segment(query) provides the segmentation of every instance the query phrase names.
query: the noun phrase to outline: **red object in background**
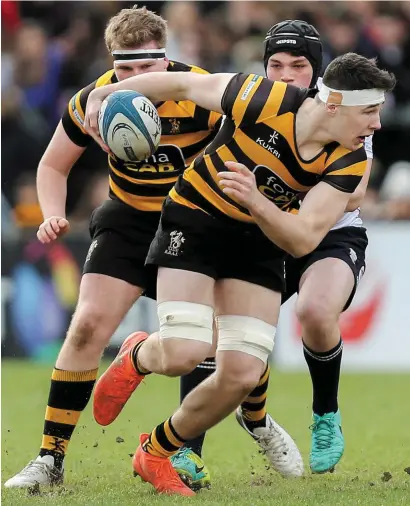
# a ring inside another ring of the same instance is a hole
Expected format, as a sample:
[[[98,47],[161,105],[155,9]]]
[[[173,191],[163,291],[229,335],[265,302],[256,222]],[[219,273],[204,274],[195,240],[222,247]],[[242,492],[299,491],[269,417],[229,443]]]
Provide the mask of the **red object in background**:
[[[18,2],[14,1],[1,1],[1,14],[2,22],[7,30],[11,33],[17,30],[20,26],[21,22],[19,10]]]

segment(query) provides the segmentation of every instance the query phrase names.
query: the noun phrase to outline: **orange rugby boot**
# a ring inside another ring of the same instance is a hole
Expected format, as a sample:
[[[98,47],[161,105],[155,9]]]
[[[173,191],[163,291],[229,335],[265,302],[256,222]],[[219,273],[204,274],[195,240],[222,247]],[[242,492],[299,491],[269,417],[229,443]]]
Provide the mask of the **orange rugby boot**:
[[[148,438],[150,434],[140,434],[140,443],[134,455],[132,462],[134,472],[134,476],[140,476],[143,481],[152,484],[158,493],[171,495],[190,496],[197,495],[181,481],[178,474],[173,467],[169,459],[165,457],[159,457],[151,455],[142,449],[142,445]]]
[[[105,372],[99,379],[96,384],[94,392],[93,409],[94,417],[98,424],[105,426],[110,424],[115,420],[134,391],[142,381],[145,376],[136,372],[131,359],[131,352],[135,345],[147,339],[148,334],[144,332],[136,332],[127,337],[123,343],[116,358]]]

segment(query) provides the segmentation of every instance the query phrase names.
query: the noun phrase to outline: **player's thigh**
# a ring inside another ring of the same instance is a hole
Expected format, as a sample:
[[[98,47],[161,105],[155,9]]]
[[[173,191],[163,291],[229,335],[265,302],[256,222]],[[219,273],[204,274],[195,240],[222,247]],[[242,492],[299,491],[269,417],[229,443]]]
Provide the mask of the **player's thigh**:
[[[276,327],[278,321],[281,296],[280,292],[272,290],[263,286],[239,279],[233,279],[231,278],[218,280],[215,286],[215,306],[217,315],[233,315],[256,318]]]
[[[282,305],[288,301],[293,295],[299,291],[300,280],[305,267],[306,263],[308,257],[295,258],[289,255],[285,259],[285,280],[286,288],[282,295],[281,303]]]
[[[203,212],[174,204],[169,204],[164,206],[160,224],[147,256],[148,269],[158,268],[157,285],[158,315],[160,326],[160,339],[165,353],[168,357],[194,355],[202,360],[208,356],[212,343],[212,332],[214,312],[214,296],[215,270],[213,263],[212,225],[216,222]]]
[[[276,326],[279,314],[281,295],[285,286],[284,273],[286,253],[276,247],[262,232],[257,226],[248,226],[244,230],[230,231],[228,239],[228,248],[225,254],[226,261],[219,266],[218,273],[218,279],[215,290],[217,311],[218,315],[235,315],[254,318],[262,321],[270,325]]]
[[[200,304],[214,307],[214,290],[215,280],[210,276],[197,272],[180,269],[175,269],[167,267],[159,267],[157,277],[157,300],[158,304],[169,301],[183,301],[196,304]]]
[[[335,319],[340,313],[348,308],[353,298],[361,277],[365,269],[365,255],[368,242],[366,231],[363,227],[345,227],[340,229],[329,232],[317,249],[308,256],[299,286],[299,295],[296,308],[298,313],[314,313],[314,317],[320,319],[320,315]]]
[[[225,279],[217,281],[215,292],[216,320],[218,335],[217,353],[218,373],[226,384],[239,389],[246,395],[257,383],[264,367],[273,349],[280,306],[281,294],[268,288],[238,279]]]
[[[303,319],[328,319],[337,320],[339,316],[346,304],[355,286],[355,279],[352,271],[349,265],[343,259],[332,257],[320,259],[309,266],[302,276],[300,282],[299,294],[296,306],[296,311],[299,317]]]
[[[215,293],[216,319],[218,331],[218,362],[219,372],[227,383],[234,385],[246,394],[250,388],[256,385],[273,348],[280,307],[281,296],[284,286],[284,262],[285,254],[266,238],[258,228],[250,228],[243,233],[231,234],[229,246],[231,250],[226,252],[227,262],[219,267],[220,278],[216,284]],[[235,380],[239,367],[242,371],[242,376]]]
[[[94,273],[88,273],[83,275],[80,286],[79,297],[75,313],[69,331],[69,335],[81,335],[85,338],[104,340],[110,337],[115,331],[129,310],[142,293],[143,289],[127,282],[107,275]]]

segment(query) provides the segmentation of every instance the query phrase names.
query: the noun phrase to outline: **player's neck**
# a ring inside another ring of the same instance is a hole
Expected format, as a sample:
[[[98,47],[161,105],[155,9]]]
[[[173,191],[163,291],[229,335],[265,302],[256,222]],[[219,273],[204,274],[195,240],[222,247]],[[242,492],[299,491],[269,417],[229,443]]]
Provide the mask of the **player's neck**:
[[[298,149],[303,158],[307,160],[312,158],[318,154],[326,144],[328,144],[334,140],[330,137],[327,125],[327,117],[323,113],[323,109],[318,106],[314,99],[306,99],[296,114],[295,131],[295,136]]]

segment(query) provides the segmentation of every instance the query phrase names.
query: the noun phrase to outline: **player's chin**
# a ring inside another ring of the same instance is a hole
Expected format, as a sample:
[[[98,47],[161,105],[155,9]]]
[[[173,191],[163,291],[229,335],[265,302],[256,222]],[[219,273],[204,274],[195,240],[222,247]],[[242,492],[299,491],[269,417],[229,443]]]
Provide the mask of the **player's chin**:
[[[362,139],[358,137],[353,139],[352,139],[342,144],[344,148],[345,148],[351,151],[354,151],[358,149],[362,146],[363,142],[363,141],[359,139]]]

